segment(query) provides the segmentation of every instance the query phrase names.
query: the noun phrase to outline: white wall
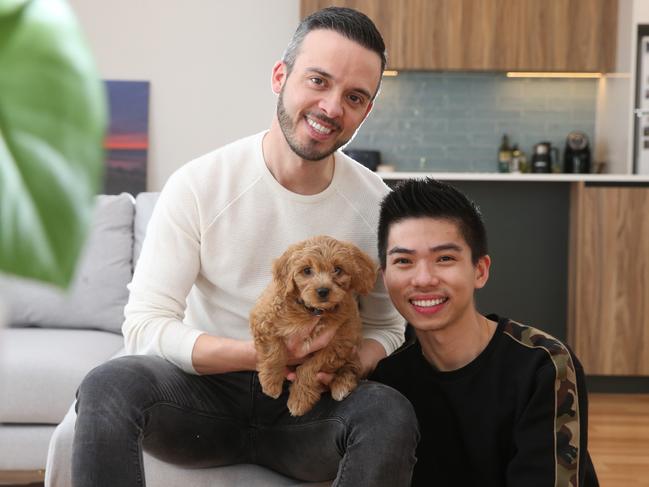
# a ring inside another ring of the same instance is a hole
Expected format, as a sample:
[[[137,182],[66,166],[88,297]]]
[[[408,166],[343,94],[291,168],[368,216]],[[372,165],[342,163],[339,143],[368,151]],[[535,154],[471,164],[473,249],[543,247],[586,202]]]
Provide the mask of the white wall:
[[[147,190],[160,190],[171,173],[185,162],[238,138],[268,128],[277,101],[269,86],[272,64],[280,58],[299,20],[299,0],[68,0],[76,13],[94,54],[100,74],[105,79],[134,80],[150,80],[149,156]]]

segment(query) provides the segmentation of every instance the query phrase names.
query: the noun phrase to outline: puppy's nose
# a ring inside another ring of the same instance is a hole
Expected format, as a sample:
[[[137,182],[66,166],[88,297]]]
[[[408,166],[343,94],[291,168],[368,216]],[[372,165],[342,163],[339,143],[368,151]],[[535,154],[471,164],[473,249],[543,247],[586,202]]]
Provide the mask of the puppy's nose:
[[[328,297],[330,290],[331,289],[324,287],[320,287],[322,288],[317,288],[316,291],[318,295],[321,299],[325,299]]]

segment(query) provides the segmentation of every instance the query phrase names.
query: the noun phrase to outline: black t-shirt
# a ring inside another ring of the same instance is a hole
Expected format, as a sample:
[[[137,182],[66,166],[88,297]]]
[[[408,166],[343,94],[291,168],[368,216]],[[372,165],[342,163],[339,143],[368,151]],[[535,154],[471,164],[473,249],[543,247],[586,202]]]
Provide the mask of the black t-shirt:
[[[497,330],[483,352],[470,363],[456,371],[441,372],[424,359],[419,343],[415,340],[380,362],[371,379],[390,385],[406,396],[413,404],[419,421],[421,437],[417,450],[418,459],[413,476],[412,486],[465,486],[522,487],[597,486],[598,482],[587,451],[587,398],[582,367],[570,349],[558,340],[539,330],[496,316],[489,317],[498,322]]]

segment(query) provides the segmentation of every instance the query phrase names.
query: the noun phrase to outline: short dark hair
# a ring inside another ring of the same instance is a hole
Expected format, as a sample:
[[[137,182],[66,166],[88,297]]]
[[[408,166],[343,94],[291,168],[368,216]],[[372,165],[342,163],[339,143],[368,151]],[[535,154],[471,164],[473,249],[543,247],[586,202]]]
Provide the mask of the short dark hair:
[[[425,217],[449,220],[457,224],[460,233],[470,248],[473,265],[477,264],[480,258],[487,255],[487,236],[482,216],[479,207],[459,190],[449,184],[428,178],[406,180],[397,185],[394,190],[385,196],[381,204],[378,232],[378,250],[381,268],[386,269],[386,251],[388,236],[391,225],[409,218],[420,218]]]
[[[372,20],[364,14],[354,9],[342,7],[328,7],[311,14],[303,19],[298,26],[283,56],[283,60],[290,75],[301,45],[307,34],[313,30],[322,29],[332,30],[370,50],[376,52],[381,58],[381,73],[385,68],[387,60],[383,38]]]

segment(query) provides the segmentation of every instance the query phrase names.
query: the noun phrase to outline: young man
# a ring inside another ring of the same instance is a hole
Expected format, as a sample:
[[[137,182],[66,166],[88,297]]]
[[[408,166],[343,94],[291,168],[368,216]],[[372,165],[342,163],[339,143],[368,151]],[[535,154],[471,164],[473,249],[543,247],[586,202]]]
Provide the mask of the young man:
[[[350,140],[370,111],[379,87],[385,60],[383,40],[370,19],[352,9],[330,8],[311,15],[300,24],[283,58],[272,69],[272,89],[279,95],[277,112],[268,131],[237,141],[187,164],[172,175],[161,194],[148,227],[145,243],[132,281],[123,329],[128,356],[104,364],[87,375],[78,392],[72,471],[74,487],[137,486],[144,477],[141,448],[161,459],[181,465],[202,467],[254,462],[300,480],[315,481],[334,479],[337,486],[409,486],[417,439],[417,422],[411,405],[402,395],[384,385],[366,382],[340,403],[327,395],[305,416],[291,417],[286,407],[287,393],[275,400],[262,394],[255,369],[256,356],[249,328],[249,311],[271,278],[271,263],[292,243],[319,233],[354,242],[375,255],[379,201],[389,191],[380,178],[337,150]],[[402,343],[404,321],[394,309],[380,281],[373,293],[361,301],[365,340],[358,351],[365,375]],[[287,343],[296,365],[304,358],[304,336]],[[323,336],[311,343],[311,351],[323,347],[331,337]]]
[[[494,487],[515,486],[597,486],[597,479],[587,451],[587,398],[582,367],[570,349],[543,331],[495,315],[483,316],[476,309],[473,292],[487,284],[490,266],[485,228],[478,208],[453,186],[429,179],[407,181],[385,197],[382,203],[378,233],[379,256],[385,285],[395,306],[415,330],[416,339],[380,363],[372,378],[400,390],[413,404],[420,424],[421,440],[418,447],[412,486],[442,485]]]

